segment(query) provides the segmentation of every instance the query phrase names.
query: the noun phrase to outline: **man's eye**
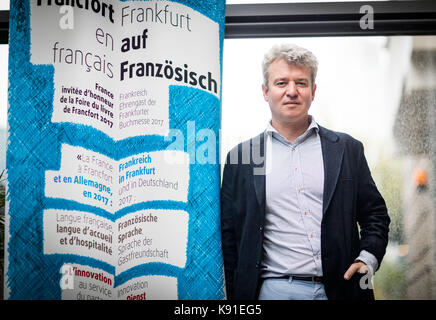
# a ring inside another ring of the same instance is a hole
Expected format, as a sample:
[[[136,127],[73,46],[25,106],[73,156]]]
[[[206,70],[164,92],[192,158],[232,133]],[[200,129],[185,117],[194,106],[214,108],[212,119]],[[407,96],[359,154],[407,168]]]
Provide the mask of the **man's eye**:
[[[278,86],[282,86],[286,85],[286,82],[280,81],[282,82],[277,82],[276,85]]]
[[[297,82],[297,85],[301,86],[305,86],[308,84],[306,82],[302,81],[301,82]]]

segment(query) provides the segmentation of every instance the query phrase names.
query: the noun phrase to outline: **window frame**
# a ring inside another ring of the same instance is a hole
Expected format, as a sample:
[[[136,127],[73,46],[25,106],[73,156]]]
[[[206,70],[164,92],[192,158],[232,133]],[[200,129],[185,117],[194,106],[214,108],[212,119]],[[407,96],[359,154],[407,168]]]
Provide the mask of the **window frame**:
[[[226,25],[225,38],[229,39],[240,38],[295,37],[349,36],[402,35],[429,35],[436,34],[436,3],[432,1],[373,1],[369,2],[341,2],[307,3],[252,4],[244,4],[226,5]],[[366,13],[359,13],[363,5],[369,5],[373,8],[374,16],[374,29],[362,29],[359,22]]]
[[[225,39],[248,38],[285,37],[312,37],[335,36],[364,36],[387,35],[436,35],[436,1],[408,1],[385,1],[351,2],[280,3],[248,4],[232,4],[226,5],[225,27]],[[374,29],[361,29],[359,23],[364,14],[359,11],[365,5],[370,5],[374,11]],[[0,15],[0,44],[8,44],[9,20],[9,10],[1,10]]]

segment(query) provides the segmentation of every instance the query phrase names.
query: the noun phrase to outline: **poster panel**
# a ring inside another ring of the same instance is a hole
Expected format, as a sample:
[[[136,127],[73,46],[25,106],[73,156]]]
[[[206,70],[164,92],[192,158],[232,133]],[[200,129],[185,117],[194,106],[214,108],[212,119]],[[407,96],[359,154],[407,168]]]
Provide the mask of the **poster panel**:
[[[115,0],[12,0],[10,8],[10,29],[8,139],[7,159],[8,187],[5,297],[11,299],[70,299],[77,300],[104,299],[142,300],[157,299],[223,299],[224,291],[219,225],[219,132],[220,126],[222,58],[225,0],[124,1]]]

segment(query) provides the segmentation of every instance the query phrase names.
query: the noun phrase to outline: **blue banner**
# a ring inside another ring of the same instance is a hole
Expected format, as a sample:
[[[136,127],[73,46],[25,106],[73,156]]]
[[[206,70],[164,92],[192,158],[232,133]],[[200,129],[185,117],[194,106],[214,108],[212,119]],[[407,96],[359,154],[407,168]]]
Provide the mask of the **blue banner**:
[[[141,300],[164,299],[224,299],[224,292],[220,229],[219,187],[220,183],[219,142],[221,103],[222,56],[224,30],[225,0],[145,1],[87,0],[54,1],[48,0],[12,0],[10,6],[8,144],[6,165],[8,178],[7,210],[6,299],[64,299],[79,300],[102,299]]]

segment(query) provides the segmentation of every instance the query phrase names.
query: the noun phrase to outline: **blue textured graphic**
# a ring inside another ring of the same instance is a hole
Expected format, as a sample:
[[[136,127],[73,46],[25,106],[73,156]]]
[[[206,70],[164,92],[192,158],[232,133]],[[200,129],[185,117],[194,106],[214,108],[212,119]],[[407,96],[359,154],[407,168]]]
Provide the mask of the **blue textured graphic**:
[[[46,170],[59,170],[62,144],[82,147],[105,155],[116,160],[140,153],[165,149],[171,143],[160,136],[139,136],[116,142],[105,134],[89,126],[67,123],[51,123],[54,91],[54,66],[31,65],[30,60],[30,1],[12,0],[10,7],[9,75],[9,137],[7,154],[9,217],[9,242],[7,246],[9,261],[6,286],[10,289],[10,299],[61,299],[60,268],[65,263],[77,263],[102,269],[115,275],[115,267],[95,259],[77,255],[55,254],[43,255],[43,210],[49,208],[92,212],[113,221],[131,212],[144,209],[164,209],[185,210],[189,215],[187,258],[185,268],[180,268],[161,263],[147,263],[130,269],[115,277],[115,287],[137,276],[150,275],[166,275],[178,278],[178,299],[224,299],[219,217],[219,186],[220,182],[219,153],[217,151],[215,164],[189,164],[190,179],[187,203],[171,201],[153,201],[140,203],[123,209],[113,215],[102,209],[68,200],[48,198],[44,197],[45,175]],[[216,137],[216,150],[220,150],[218,142],[220,124],[220,100],[211,94],[198,89],[181,86],[169,86],[169,107],[170,129],[178,129],[188,138],[187,123],[195,120],[195,133],[204,128],[212,129]],[[219,24],[220,36],[220,61],[222,61],[222,48],[224,33],[224,19],[225,1],[221,0],[175,0],[198,11]],[[189,143],[202,143],[191,139],[184,144],[184,152],[190,151]]]

